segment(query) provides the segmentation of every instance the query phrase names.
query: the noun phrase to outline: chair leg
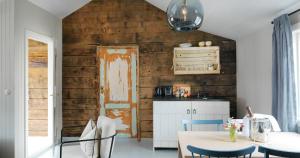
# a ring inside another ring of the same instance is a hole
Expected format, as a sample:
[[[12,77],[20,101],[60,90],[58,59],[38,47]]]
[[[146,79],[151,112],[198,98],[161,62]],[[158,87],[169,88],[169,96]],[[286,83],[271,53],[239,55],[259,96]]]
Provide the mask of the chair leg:
[[[110,149],[109,158],[111,158],[112,150],[114,142],[114,137],[112,137],[112,140]]]
[[[60,144],[60,158],[62,158],[62,145],[64,144]]]
[[[269,153],[266,152],[265,154],[265,158],[269,158]]]

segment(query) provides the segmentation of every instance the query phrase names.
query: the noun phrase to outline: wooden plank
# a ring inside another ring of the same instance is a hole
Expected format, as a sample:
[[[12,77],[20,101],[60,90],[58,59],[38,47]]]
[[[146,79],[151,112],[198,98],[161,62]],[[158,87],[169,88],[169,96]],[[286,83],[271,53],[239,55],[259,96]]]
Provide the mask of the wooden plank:
[[[48,58],[46,57],[29,57],[29,66],[30,68],[37,67],[47,68],[48,66]]]
[[[141,99],[145,99],[152,98],[154,94],[154,89],[152,88],[140,88],[140,97]]]
[[[97,81],[92,77],[64,77],[63,80],[63,87],[66,88],[98,88],[96,87],[97,85]]]
[[[63,67],[63,77],[94,77],[95,79],[97,72],[95,65],[94,67],[83,67],[77,66],[79,67]]]
[[[38,67],[40,68],[30,68],[29,71],[29,88],[44,88],[44,89],[48,88],[48,69],[46,68],[42,68]]]
[[[29,131],[29,136],[36,136],[34,137],[39,136],[44,136],[42,137],[47,136],[48,136],[48,131],[40,131],[32,130],[34,131],[30,130]]]
[[[46,110],[48,109],[48,99],[29,99],[29,109],[33,109]]]
[[[48,118],[48,110],[41,110],[35,109],[31,109],[29,110],[29,114],[28,116],[29,120],[47,120]]]
[[[142,132],[141,134],[142,138],[153,138],[153,132]]]
[[[63,120],[66,121],[75,121],[88,120],[92,118],[93,120],[97,120],[95,119],[98,118],[98,112],[95,110],[79,109],[80,110],[75,109],[77,110],[63,110]],[[74,117],[75,116],[77,117]]]
[[[141,117],[141,121],[152,121],[153,120],[153,116],[151,115],[153,115],[153,111],[151,110],[144,110],[142,109],[140,110],[142,114]]]
[[[28,118],[29,118],[28,122],[29,128],[28,126],[30,136],[47,136],[48,134],[48,77],[48,48],[47,44],[37,41],[33,40],[29,40],[29,114]]]
[[[41,89],[30,89],[29,92],[29,99],[47,99],[48,97],[48,89],[44,89],[45,88]]]
[[[67,45],[69,44],[64,44],[63,47],[64,47],[63,52],[64,57],[71,56],[94,56],[96,51],[96,49],[94,48],[89,47],[87,48],[83,48],[89,46],[86,44],[77,45],[71,44]]]
[[[96,58],[93,56],[64,56],[63,59],[63,65],[66,66],[79,66],[77,65],[84,66],[95,66],[96,62]]]
[[[140,109],[144,110],[148,110],[146,109],[151,110],[153,107],[153,103],[152,99],[141,99],[140,102]]]
[[[63,125],[64,127],[75,126],[85,126],[80,129],[82,129],[86,126],[84,125],[88,125],[87,124],[89,120],[90,119],[86,120],[63,120]],[[95,120],[93,121],[98,121],[96,120]]]
[[[63,110],[73,110],[84,109],[91,110],[89,109],[96,110],[98,109],[97,104],[97,100],[95,99],[87,99],[83,98],[85,99],[63,99]]]
[[[97,97],[97,94],[96,89],[92,88],[93,89],[68,89],[64,88],[63,91],[63,98],[70,99],[93,99]]]
[[[153,130],[153,121],[141,121],[141,132],[152,132]]]
[[[153,77],[141,77],[140,80],[140,87],[143,88],[153,88],[157,86],[158,84],[159,86],[159,78]]]
[[[217,97],[219,96],[220,97],[227,97],[232,96],[232,97],[236,96],[236,87],[234,86],[209,86],[209,88],[208,88],[204,86],[205,87],[193,87],[192,91],[194,92],[198,92],[203,93],[201,92],[207,93],[210,95],[208,96],[215,97],[213,96]]]
[[[32,131],[48,131],[48,120],[39,120],[35,119],[33,120],[28,120],[29,130]]]

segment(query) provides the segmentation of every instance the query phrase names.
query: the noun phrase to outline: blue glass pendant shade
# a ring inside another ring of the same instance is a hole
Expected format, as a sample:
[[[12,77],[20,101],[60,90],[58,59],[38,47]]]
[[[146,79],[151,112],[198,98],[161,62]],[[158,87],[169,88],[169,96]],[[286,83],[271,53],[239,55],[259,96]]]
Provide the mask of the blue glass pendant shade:
[[[172,29],[176,30],[174,31],[186,32],[199,29],[203,21],[204,15],[204,13],[202,5],[200,1],[201,0],[172,0],[169,5],[167,9],[167,12],[168,22]]]

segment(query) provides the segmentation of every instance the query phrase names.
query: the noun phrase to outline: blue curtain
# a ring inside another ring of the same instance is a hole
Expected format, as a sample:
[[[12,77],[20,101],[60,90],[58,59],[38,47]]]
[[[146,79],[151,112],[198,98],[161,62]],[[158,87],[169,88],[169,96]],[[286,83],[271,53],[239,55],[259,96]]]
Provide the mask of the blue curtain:
[[[273,56],[272,60],[273,64],[272,81],[272,112],[273,116],[277,119],[282,131],[296,131],[296,120],[297,116],[296,97],[295,78],[294,69],[293,48],[291,22],[290,24],[289,16],[285,14],[279,17],[274,20],[273,41]]]

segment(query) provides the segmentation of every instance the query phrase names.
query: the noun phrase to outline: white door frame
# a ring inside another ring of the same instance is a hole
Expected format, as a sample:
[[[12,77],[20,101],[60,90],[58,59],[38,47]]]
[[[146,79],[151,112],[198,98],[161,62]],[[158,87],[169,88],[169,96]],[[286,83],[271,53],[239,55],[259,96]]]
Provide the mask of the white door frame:
[[[39,41],[48,45],[48,98],[48,134],[51,144],[49,147],[53,146],[53,145],[55,141],[54,132],[55,128],[54,117],[54,109],[56,105],[55,102],[55,94],[54,90],[55,84],[55,53],[54,42],[53,38],[40,34],[30,31],[26,31],[25,36],[25,50],[26,54],[25,59],[26,57],[25,64],[25,116],[25,147],[26,157],[28,157],[28,149],[27,145],[28,141],[28,115],[29,103],[28,105],[29,97],[28,91],[29,87],[29,50],[28,48],[29,44],[28,40],[30,39],[34,40]]]

